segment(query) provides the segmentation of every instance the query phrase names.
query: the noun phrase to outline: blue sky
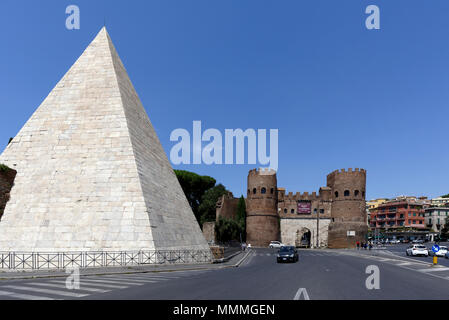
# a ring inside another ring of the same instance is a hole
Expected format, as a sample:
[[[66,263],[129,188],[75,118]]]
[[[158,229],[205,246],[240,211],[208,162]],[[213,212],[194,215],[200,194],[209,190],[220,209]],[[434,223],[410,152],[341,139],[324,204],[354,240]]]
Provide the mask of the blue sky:
[[[2,0],[0,6],[0,37],[2,45],[0,52],[0,150],[15,135],[102,27],[105,19],[108,30],[167,153],[174,144],[169,134],[178,127],[192,132],[192,120],[202,120],[203,128],[232,129],[279,129],[279,161],[278,184],[290,191],[316,191],[326,183],[326,175],[335,169],[362,167],[368,170],[367,198],[392,197],[400,194],[435,196],[449,193],[448,103],[449,99],[449,0],[394,0],[321,0],[299,1],[238,0],[80,1],[38,1]],[[185,165],[176,167],[215,177],[237,196],[245,192],[247,172],[255,165]],[[81,29],[70,31],[65,28],[65,8],[72,3],[81,9]],[[365,8],[371,4],[379,5],[381,12],[381,30],[367,30]]]

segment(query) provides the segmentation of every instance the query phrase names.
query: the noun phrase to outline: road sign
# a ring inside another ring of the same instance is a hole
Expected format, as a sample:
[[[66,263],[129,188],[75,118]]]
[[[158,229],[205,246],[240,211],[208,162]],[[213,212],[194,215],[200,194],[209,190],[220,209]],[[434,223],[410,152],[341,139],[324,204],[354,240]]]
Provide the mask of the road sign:
[[[435,244],[435,245],[432,246],[432,251],[435,253],[439,251],[440,249],[440,247],[439,246]]]

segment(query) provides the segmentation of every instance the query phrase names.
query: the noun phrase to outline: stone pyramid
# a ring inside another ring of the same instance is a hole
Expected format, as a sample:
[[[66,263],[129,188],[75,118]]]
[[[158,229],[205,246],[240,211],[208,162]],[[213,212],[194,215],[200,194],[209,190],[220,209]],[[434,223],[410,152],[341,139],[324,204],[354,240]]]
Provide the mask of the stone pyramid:
[[[153,127],[147,115],[105,28],[103,28],[81,56],[60,81],[0,156],[0,162],[18,171],[0,226],[0,251],[42,252],[91,251],[184,250],[201,250],[209,248]]]

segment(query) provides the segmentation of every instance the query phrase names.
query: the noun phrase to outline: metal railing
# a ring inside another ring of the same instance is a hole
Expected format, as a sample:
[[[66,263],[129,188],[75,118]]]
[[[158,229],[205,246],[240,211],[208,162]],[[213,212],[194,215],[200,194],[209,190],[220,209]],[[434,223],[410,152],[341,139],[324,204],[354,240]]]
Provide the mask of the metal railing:
[[[34,270],[55,269],[78,268],[110,267],[113,266],[134,266],[145,265],[168,264],[188,264],[211,263],[213,258],[210,250],[175,250],[171,251],[157,250],[145,251],[103,252],[70,252],[48,253],[0,252],[0,269],[7,270]]]

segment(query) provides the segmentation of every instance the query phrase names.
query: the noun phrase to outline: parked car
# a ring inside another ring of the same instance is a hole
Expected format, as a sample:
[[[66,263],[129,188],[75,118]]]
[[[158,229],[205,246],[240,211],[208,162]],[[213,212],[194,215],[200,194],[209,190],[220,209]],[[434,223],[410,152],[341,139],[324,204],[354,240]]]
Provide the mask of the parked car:
[[[426,246],[418,244],[413,244],[413,245],[406,249],[406,255],[409,256],[426,256],[427,258],[428,254],[429,254],[427,249]]]
[[[297,250],[294,246],[284,246],[280,248],[280,249],[277,256],[277,261],[278,263],[283,262],[295,262],[299,260],[299,256]]]
[[[269,248],[280,248],[284,246],[281,242],[277,241],[271,241],[269,245]]]
[[[399,244],[401,241],[398,239],[394,239],[389,242],[392,244]]]
[[[447,253],[446,251],[445,258],[448,259],[449,259],[449,250]]]
[[[424,241],[420,239],[416,239],[411,242],[415,244],[420,244],[424,243]]]
[[[434,253],[432,249],[428,249],[428,252],[430,256],[445,257],[447,252],[448,252],[448,248],[445,246],[441,246],[438,248],[440,248],[438,252]]]

